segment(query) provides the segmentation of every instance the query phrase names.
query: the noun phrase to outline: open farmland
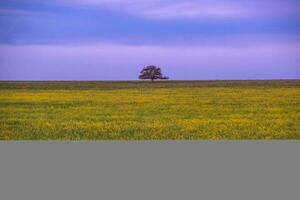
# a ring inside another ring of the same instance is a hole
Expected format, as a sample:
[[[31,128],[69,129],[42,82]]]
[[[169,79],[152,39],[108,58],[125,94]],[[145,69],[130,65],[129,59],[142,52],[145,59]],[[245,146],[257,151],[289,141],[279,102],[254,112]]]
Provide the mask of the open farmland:
[[[300,80],[282,80],[280,81],[178,81],[144,82],[135,81],[117,82],[94,81],[90,82],[50,82],[44,81],[38,82],[0,81],[0,140],[116,140],[201,139],[300,139]]]

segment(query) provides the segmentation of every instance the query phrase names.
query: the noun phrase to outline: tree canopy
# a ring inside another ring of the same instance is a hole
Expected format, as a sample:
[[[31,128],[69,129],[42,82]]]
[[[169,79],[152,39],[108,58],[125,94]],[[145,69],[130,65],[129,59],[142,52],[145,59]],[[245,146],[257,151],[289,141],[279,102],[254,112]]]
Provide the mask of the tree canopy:
[[[140,73],[139,78],[140,79],[151,79],[153,81],[157,79],[169,79],[167,76],[163,76],[160,68],[153,65],[149,65],[151,66],[144,67]]]

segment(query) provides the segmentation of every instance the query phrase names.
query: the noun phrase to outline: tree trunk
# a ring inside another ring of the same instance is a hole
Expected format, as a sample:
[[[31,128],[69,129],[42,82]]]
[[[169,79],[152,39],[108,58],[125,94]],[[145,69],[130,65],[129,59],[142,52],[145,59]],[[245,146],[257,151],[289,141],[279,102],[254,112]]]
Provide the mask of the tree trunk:
[[[152,77],[151,81],[154,82],[154,79]]]

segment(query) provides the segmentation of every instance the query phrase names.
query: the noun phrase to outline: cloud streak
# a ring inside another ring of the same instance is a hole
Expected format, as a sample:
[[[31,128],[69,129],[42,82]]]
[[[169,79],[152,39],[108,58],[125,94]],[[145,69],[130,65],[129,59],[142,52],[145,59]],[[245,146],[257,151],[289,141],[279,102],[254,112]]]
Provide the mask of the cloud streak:
[[[83,5],[101,6],[115,10],[128,12],[133,15],[137,15],[151,19],[160,19],[164,20],[177,19],[218,19],[253,18],[272,17],[277,16],[281,17],[300,14],[300,3],[296,1],[292,0],[283,1],[275,0],[248,1],[244,0],[239,1],[227,0],[216,1],[214,0],[161,0],[99,0],[64,0],[63,2],[71,4],[72,3]]]

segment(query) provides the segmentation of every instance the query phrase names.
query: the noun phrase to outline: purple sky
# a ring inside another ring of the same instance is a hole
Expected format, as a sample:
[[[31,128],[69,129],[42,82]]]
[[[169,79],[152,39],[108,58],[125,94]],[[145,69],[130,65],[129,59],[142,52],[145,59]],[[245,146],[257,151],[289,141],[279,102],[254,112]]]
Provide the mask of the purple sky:
[[[244,0],[141,0],[5,0],[0,2],[0,80],[136,80],[142,67],[153,64],[161,67],[163,72],[172,79],[300,79],[300,1],[294,0],[254,0],[250,1]]]

